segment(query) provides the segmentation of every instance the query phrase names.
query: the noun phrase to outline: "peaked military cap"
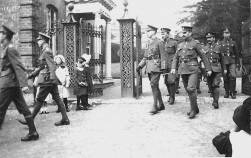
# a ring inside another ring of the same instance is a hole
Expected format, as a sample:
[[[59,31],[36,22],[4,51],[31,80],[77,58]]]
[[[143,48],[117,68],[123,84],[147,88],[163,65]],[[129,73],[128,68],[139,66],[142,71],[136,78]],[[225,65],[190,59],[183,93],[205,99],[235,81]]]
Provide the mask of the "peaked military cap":
[[[150,25],[147,25],[147,31],[157,31],[159,29],[155,27]]]
[[[166,28],[161,28],[161,32],[168,32],[168,34],[171,30],[172,29]]]
[[[212,32],[207,32],[206,34],[206,38],[215,37],[216,37],[216,33]]]
[[[182,31],[185,32],[187,31],[192,32],[193,27],[191,26],[182,26]]]
[[[222,32],[232,32],[232,30],[228,27],[224,27],[222,30]]]
[[[16,33],[15,32],[11,30],[11,29],[4,25],[2,25],[2,27],[0,31],[1,32],[7,33],[8,34],[12,36]]]
[[[37,39],[37,40],[44,39],[49,40],[50,38],[50,36],[44,33],[40,32],[38,33],[39,35]]]

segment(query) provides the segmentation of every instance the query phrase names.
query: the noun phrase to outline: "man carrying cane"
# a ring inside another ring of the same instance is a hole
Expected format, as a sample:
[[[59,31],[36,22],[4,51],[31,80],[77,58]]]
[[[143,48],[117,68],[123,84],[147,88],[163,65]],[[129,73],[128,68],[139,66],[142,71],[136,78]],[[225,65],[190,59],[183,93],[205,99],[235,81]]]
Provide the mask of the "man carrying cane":
[[[171,69],[171,66],[173,59],[174,56],[178,46],[178,43],[175,41],[170,39],[170,31],[172,31],[168,28],[161,28],[161,34],[163,42],[164,47],[164,51],[161,51],[161,69],[164,75],[164,82],[167,88],[169,95],[169,99],[168,101],[170,105],[174,104],[175,98],[176,85],[175,83],[176,75],[170,73]]]
[[[174,57],[172,64],[172,68],[171,73],[175,74],[176,72],[178,62],[179,62],[178,71],[182,78],[184,86],[185,89],[188,94],[190,101],[190,112],[186,113],[189,115],[189,119],[193,119],[199,112],[199,109],[197,103],[197,96],[196,87],[198,80],[198,75],[199,67],[197,59],[198,55],[199,55],[203,62],[207,71],[208,75],[210,76],[212,72],[208,61],[205,54],[200,44],[197,42],[191,37],[192,33],[192,27],[188,26],[183,26],[182,29],[182,37],[184,40],[184,42],[180,43]]]

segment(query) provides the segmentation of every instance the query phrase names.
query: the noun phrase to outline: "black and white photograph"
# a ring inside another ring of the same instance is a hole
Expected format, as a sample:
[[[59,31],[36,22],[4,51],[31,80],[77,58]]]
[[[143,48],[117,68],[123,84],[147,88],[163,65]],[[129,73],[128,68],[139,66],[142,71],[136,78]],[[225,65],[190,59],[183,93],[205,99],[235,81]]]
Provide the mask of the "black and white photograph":
[[[240,158],[251,157],[251,44],[251,0],[65,0],[0,0],[0,158],[157,158],[236,157]]]

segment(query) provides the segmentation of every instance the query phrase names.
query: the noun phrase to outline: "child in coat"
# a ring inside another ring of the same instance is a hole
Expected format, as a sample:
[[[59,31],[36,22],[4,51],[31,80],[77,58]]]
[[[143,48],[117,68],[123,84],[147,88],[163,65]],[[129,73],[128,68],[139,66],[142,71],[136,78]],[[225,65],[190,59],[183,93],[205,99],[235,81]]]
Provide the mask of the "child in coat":
[[[59,94],[63,101],[65,105],[66,111],[69,112],[70,110],[68,106],[68,99],[66,98],[70,97],[69,87],[70,81],[70,77],[69,73],[68,68],[66,65],[66,63],[65,59],[62,55],[58,55],[54,57],[54,60],[57,66],[57,68],[55,72],[60,82],[60,84],[58,86]],[[56,112],[60,112],[58,108]]]
[[[90,107],[90,105],[88,103],[88,93],[92,93],[93,91],[93,86],[91,74],[90,72],[88,63],[89,63],[91,56],[86,54],[85,54],[78,58],[78,60],[77,67],[76,67],[74,79],[75,79],[75,84],[73,94],[76,95],[77,99],[77,105],[76,110],[91,110]],[[80,106],[80,102],[81,100],[81,104]]]

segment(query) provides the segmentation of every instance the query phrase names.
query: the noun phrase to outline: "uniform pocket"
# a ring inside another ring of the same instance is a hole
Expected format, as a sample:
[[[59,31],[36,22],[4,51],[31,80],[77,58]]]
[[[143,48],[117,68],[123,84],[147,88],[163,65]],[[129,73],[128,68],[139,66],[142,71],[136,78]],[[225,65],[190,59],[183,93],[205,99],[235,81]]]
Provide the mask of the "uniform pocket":
[[[189,56],[194,55],[195,52],[193,48],[187,48],[187,55],[191,55]]]

